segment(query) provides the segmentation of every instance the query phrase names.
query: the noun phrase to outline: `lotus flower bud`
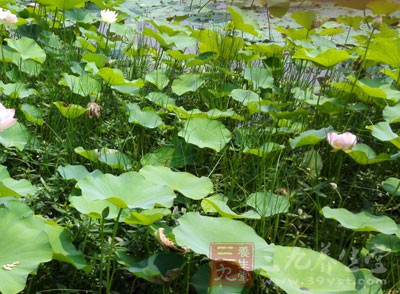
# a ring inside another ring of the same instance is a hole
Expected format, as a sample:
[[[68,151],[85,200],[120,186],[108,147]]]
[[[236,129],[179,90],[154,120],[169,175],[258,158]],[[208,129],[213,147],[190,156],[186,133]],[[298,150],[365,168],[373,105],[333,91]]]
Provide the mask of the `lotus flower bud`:
[[[353,134],[350,132],[346,132],[342,134],[338,134],[335,132],[331,132],[327,134],[327,138],[328,142],[334,149],[335,150],[341,150],[348,151],[357,144],[357,137]]]

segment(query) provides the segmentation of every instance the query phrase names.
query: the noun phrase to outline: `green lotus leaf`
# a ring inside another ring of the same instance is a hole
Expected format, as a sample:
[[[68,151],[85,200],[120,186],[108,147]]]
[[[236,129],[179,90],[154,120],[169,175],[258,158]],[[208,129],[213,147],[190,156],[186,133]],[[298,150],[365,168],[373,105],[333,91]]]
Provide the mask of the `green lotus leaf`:
[[[400,122],[400,103],[397,104],[393,106],[386,106],[383,110],[383,118],[389,123],[396,123]]]
[[[355,272],[354,271],[354,275],[356,279],[356,282],[357,294],[372,294],[370,293],[379,294],[383,294],[383,293],[382,289],[383,281],[373,276],[370,270],[362,268]]]
[[[44,221],[32,215],[22,215],[16,211],[5,208],[0,208],[0,231],[2,235],[0,239],[0,292],[4,294],[13,294],[18,293],[24,289],[28,275],[35,272],[39,264],[45,262],[50,261],[52,257],[52,250],[45,229]],[[27,206],[18,202],[18,206]]]
[[[274,84],[274,80],[272,74],[272,73],[269,68],[253,67],[247,67],[244,71],[244,78],[247,80],[252,82],[255,89],[262,88],[273,88]]]
[[[83,53],[82,56],[82,61],[88,62],[94,62],[97,68],[101,68],[105,66],[109,60],[109,59],[106,55],[102,54],[92,53]]]
[[[23,103],[25,104],[22,104],[20,109],[24,114],[25,117],[28,121],[41,126],[43,123],[42,113],[40,109],[35,106],[29,104]]]
[[[232,6],[228,6],[227,9],[228,11],[231,15],[233,24],[235,29],[252,35],[256,37],[260,36],[259,35],[258,30],[259,30],[259,26],[256,20],[256,19],[255,15],[250,15],[250,12],[244,11],[237,7]]]
[[[99,153],[98,149],[88,150],[86,150],[82,147],[76,147],[74,150],[74,152],[89,160],[93,162],[97,162],[100,154]]]
[[[214,119],[228,117],[238,120],[244,120],[244,118],[231,109],[227,109],[226,111],[222,111],[218,109],[210,109],[209,111],[205,112],[202,111],[198,109],[185,110],[183,107],[169,106],[168,105],[168,110],[175,112],[179,117],[183,119],[198,118],[205,118]]]
[[[400,38],[376,38],[370,45],[366,55],[366,59],[386,64],[396,69],[400,68]]]
[[[313,24],[316,20],[317,19],[317,15],[315,11],[313,10],[300,10],[292,13],[291,17],[300,25],[308,30],[310,30],[313,28]]]
[[[346,25],[350,27],[355,30],[358,30],[364,18],[360,15],[354,15],[356,16],[348,15],[340,15],[337,17],[337,21]]]
[[[288,11],[290,7],[290,1],[286,0],[260,0],[259,2],[264,6],[268,7],[269,13],[271,13],[272,16],[279,18],[283,17]]]
[[[335,6],[346,7],[359,10],[363,10],[367,9],[367,4],[372,1],[370,0],[360,0],[354,1],[344,0],[340,0],[335,2]]]
[[[76,181],[78,181],[83,178],[91,174],[89,172],[83,165],[67,165],[65,166],[59,166],[57,169],[58,172],[64,179],[69,180],[73,179]]]
[[[204,84],[205,80],[201,78],[199,74],[185,74],[177,77],[173,82],[171,87],[173,92],[179,96],[180,96],[188,92],[192,92],[196,91]]]
[[[128,172],[117,176],[106,174],[99,175],[95,177],[91,176],[87,176],[79,181],[76,186],[82,190],[82,197],[89,201],[100,200],[107,200],[114,204],[120,208],[137,208],[148,209],[153,208],[156,204],[166,207],[171,207],[176,196],[171,189],[164,185],[159,185],[152,183],[136,172]]]
[[[353,294],[357,294],[356,285],[356,280],[351,269],[347,267],[338,261],[324,254],[307,248],[275,246],[273,261],[273,269],[265,271],[267,276],[278,286],[288,293],[299,294],[309,293],[316,294],[340,293]]]
[[[152,92],[147,95],[144,97],[148,100],[154,103],[159,106],[164,107],[171,106],[175,106],[175,99],[170,97],[166,94],[164,93]]]
[[[105,219],[115,220],[118,216],[120,208],[106,200],[96,200],[90,201],[81,196],[72,196],[68,199],[73,207],[82,214],[84,214],[92,218],[97,219],[101,219],[103,216],[103,211],[108,208],[108,214]],[[124,217],[120,217],[120,221],[124,220]]]
[[[142,166],[148,165],[159,166],[178,167],[182,167],[187,165],[194,164],[195,160],[194,157],[193,146],[185,144],[183,141],[178,140],[176,146],[172,147],[162,147],[151,153],[146,154],[141,158],[141,162]]]
[[[160,116],[155,111],[151,109],[145,110],[141,110],[139,105],[135,103],[128,103],[126,106],[127,112],[129,116],[129,122],[132,123],[138,124],[144,127],[149,128],[156,128],[164,125],[162,120]]]
[[[213,192],[213,186],[212,182],[209,178],[204,176],[199,178],[190,173],[184,172],[173,172],[170,168],[161,166],[155,166],[145,165],[139,172],[146,180],[154,184],[160,185],[164,185],[175,191],[177,191],[189,198],[197,200],[201,199]]]
[[[250,90],[236,89],[235,89],[231,92],[230,96],[235,100],[243,104],[244,105],[246,105],[251,102],[255,102],[256,103],[260,101],[261,99],[258,94]]]
[[[64,117],[71,119],[75,119],[84,114],[87,112],[87,109],[79,105],[74,104],[70,104],[68,105],[65,103],[61,101],[56,101],[58,102],[53,102],[53,103]]]
[[[258,148],[248,148],[246,147],[243,151],[243,153],[247,154],[251,154],[256,155],[260,157],[264,157],[271,153],[282,150],[284,147],[285,146],[272,142],[267,142]]]
[[[397,134],[393,132],[388,122],[380,122],[380,123],[370,126],[366,127],[371,130],[373,136],[381,141],[388,141],[390,142],[398,148],[400,149],[400,138]]]
[[[41,64],[31,59],[27,59],[25,60],[21,58],[21,54],[12,49],[8,46],[4,46],[0,45],[0,60],[7,62],[10,62],[16,65],[20,71],[24,72],[30,75],[31,76],[38,76],[40,73],[42,68]]]
[[[96,80],[87,75],[78,77],[73,75],[71,75],[64,73],[62,78],[59,82],[60,85],[66,86],[70,88],[73,93],[83,96],[95,96],[100,92],[101,88],[101,87],[100,83]]]
[[[388,216],[379,216],[373,215],[366,211],[362,211],[354,214],[346,209],[342,208],[333,209],[326,206],[322,210],[322,214],[327,218],[337,220],[343,227],[357,231],[375,231],[383,233],[388,235],[395,234],[398,230],[397,224]]]
[[[222,122],[215,120],[211,120],[207,118],[191,118],[186,121],[184,127],[178,134],[179,136],[184,138],[186,142],[190,143],[202,148],[206,147],[214,150],[218,152],[222,150],[225,145],[231,140],[231,132],[224,126]]]
[[[400,252],[400,239],[398,236],[392,235],[388,235],[381,233],[377,234],[372,239],[368,241],[366,248],[371,251],[378,250],[386,252],[391,252],[393,253]]]
[[[254,247],[254,270],[263,267],[269,269],[272,264],[272,259],[274,252],[274,245],[267,244],[264,239],[257,235],[253,228],[245,224],[244,222],[223,217],[212,217],[202,216],[195,212],[190,212],[178,219],[180,225],[174,228],[173,232],[176,242],[180,246],[187,246],[196,253],[206,255],[211,259],[210,244],[215,243],[252,243]]]
[[[391,177],[382,182],[382,185],[385,191],[392,195],[396,196],[400,196],[400,179],[399,179]]]
[[[392,70],[388,68],[383,68],[379,71],[390,77],[395,81],[397,81],[399,79],[400,75],[400,70],[399,68],[394,70]]]
[[[170,80],[169,79],[166,73],[166,70],[164,69],[158,69],[146,74],[145,80],[153,84],[160,90],[164,89],[169,83]]]
[[[37,3],[44,6],[49,6],[57,8],[63,10],[67,10],[73,8],[80,8],[84,6],[85,2],[89,1],[87,0],[38,0]]]
[[[90,273],[91,268],[87,263],[82,253],[76,249],[74,245],[72,244],[71,235],[66,229],[56,223],[52,221],[47,221],[45,226],[45,230],[48,236],[49,240],[53,253],[53,259],[72,264],[75,268],[83,270],[87,273]]]
[[[136,276],[144,279],[153,283],[159,284],[163,284],[171,282],[181,276],[181,270],[185,263],[185,259],[182,255],[169,253],[160,253],[151,256],[147,258],[136,264],[132,265],[127,270],[132,273]]]
[[[137,82],[125,80],[123,73],[120,69],[107,67],[102,67],[96,74],[100,76],[105,82],[110,84],[112,86],[129,86],[138,87]]]
[[[253,193],[246,199],[246,204],[254,208],[261,216],[268,217],[278,214],[288,212],[290,205],[288,197],[284,196],[280,196],[268,191],[269,192],[259,192]]]
[[[30,38],[24,37],[22,37],[18,39],[6,39],[7,41],[8,46],[16,51],[20,54],[20,58],[23,60],[27,60],[28,59],[33,60],[39,63],[44,63],[44,62],[46,58],[46,54],[44,50],[36,43],[36,41]]]
[[[293,149],[301,146],[308,145],[314,145],[324,140],[329,132],[333,131],[333,128],[330,126],[326,128],[322,128],[318,130],[308,130],[303,132],[298,136],[297,137],[290,140],[290,145]]]
[[[150,225],[156,221],[167,215],[170,215],[171,213],[170,209],[164,208],[156,208],[152,209],[147,209],[139,212],[135,211],[130,212],[130,214],[124,219],[125,223],[129,224],[142,225],[146,226]]]
[[[230,208],[225,201],[221,199],[220,195],[214,195],[209,197],[202,200],[201,205],[204,211],[209,213],[212,212],[216,212],[220,215],[227,218],[234,219],[259,219],[261,218],[259,214],[252,210],[242,214],[238,214],[231,210]]]
[[[23,124],[17,122],[10,127],[0,132],[0,144],[7,148],[11,147],[15,147],[19,150],[23,150],[25,147],[32,139],[31,135],[27,129]]]
[[[7,197],[11,196],[16,197],[25,197],[30,195],[34,195],[36,192],[36,188],[27,180],[23,179],[19,180],[15,180],[11,178],[8,172],[6,167],[0,164],[0,197]]]
[[[6,95],[10,97],[11,98],[19,98],[19,99],[28,97],[32,95],[36,95],[37,91],[36,90],[31,88],[27,89],[23,83],[19,82],[15,83],[11,83],[5,84],[1,81],[0,82],[0,91],[2,91],[4,95]]]
[[[347,154],[351,157],[358,163],[363,165],[372,164],[392,159],[389,155],[385,153],[381,153],[377,155],[375,151],[370,147],[367,145],[362,143],[358,143]]]
[[[255,43],[250,45],[252,46],[251,47],[258,55],[268,57],[279,57],[283,56],[284,48],[284,46],[276,44],[275,44]]]
[[[132,166],[132,162],[130,158],[125,154],[120,151],[119,150],[106,148],[105,147],[100,149],[98,158],[100,162],[102,162],[114,169],[130,170]]]
[[[394,13],[399,10],[400,10],[400,4],[392,1],[382,0],[377,0],[369,2],[366,6],[366,7],[372,10],[372,12],[376,15],[384,15],[388,16],[393,13]]]
[[[294,58],[309,60],[325,67],[331,67],[337,65],[337,64],[350,58],[350,55],[344,50],[335,49],[331,48],[320,48],[309,51],[304,48],[300,48],[302,49],[297,50],[293,57]]]
[[[125,154],[120,151],[115,149],[111,149],[104,147],[100,149],[86,150],[82,147],[75,147],[74,152],[88,159],[93,162],[99,161],[106,164],[112,168],[116,169],[129,170],[132,165],[131,159]]]
[[[400,101],[400,92],[392,87],[391,83],[389,83],[384,79],[380,78],[374,79],[364,78],[355,82],[356,85],[361,91],[370,96],[373,97],[385,99],[392,100],[396,102]],[[354,78],[347,78],[352,82],[354,82]]]
[[[190,284],[196,289],[196,293],[201,294],[227,294],[225,293],[234,294],[244,294],[249,293],[248,286],[244,285],[227,286],[222,284],[210,285],[211,269],[211,263],[204,263],[198,267],[197,272],[192,276]]]

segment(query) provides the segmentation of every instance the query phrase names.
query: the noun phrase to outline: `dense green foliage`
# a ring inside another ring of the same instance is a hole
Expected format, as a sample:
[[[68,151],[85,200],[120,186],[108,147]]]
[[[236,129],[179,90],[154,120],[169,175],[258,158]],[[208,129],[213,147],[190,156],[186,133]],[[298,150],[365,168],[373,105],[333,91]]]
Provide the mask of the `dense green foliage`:
[[[4,293],[286,293],[399,293],[400,261],[400,168],[400,71],[399,4],[389,1],[338,1],[337,5],[358,12],[326,20],[314,10],[302,9],[302,2],[259,0],[266,17],[262,23],[251,9],[246,10],[232,4],[214,13],[228,20],[221,26],[198,27],[189,21],[193,17],[203,19],[213,15],[206,5],[217,5],[217,1],[172,3],[183,8],[179,13],[153,19],[137,11],[139,1],[38,0],[28,5],[19,1],[0,1],[0,77],[0,102],[8,109],[15,109],[16,123],[5,117],[5,109],[0,111],[0,293]],[[253,243],[252,286],[210,285],[210,243]],[[16,24],[6,10],[18,16]]]

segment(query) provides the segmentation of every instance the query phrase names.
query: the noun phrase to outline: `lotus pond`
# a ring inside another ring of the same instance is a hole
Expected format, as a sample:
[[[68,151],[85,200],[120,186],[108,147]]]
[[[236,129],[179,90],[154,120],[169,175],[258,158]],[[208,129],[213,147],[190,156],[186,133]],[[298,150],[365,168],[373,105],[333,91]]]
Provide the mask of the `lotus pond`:
[[[388,0],[338,1],[334,3],[276,0],[246,1],[208,1],[38,0],[34,2],[0,0],[0,292],[4,294],[25,293],[312,293],[400,293],[400,167],[400,3]]]

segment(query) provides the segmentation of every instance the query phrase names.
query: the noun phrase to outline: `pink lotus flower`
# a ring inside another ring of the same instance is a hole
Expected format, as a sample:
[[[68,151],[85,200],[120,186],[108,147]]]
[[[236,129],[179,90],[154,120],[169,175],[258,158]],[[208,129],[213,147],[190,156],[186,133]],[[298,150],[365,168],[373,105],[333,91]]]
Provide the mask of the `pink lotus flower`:
[[[335,132],[329,132],[327,135],[327,139],[329,144],[335,149],[333,150],[341,150],[348,151],[357,144],[357,137],[353,134],[350,132],[346,132],[342,134],[338,134]]]
[[[2,103],[0,103],[0,132],[12,126],[17,120],[15,117],[14,119],[15,109],[8,109],[4,107]]]

